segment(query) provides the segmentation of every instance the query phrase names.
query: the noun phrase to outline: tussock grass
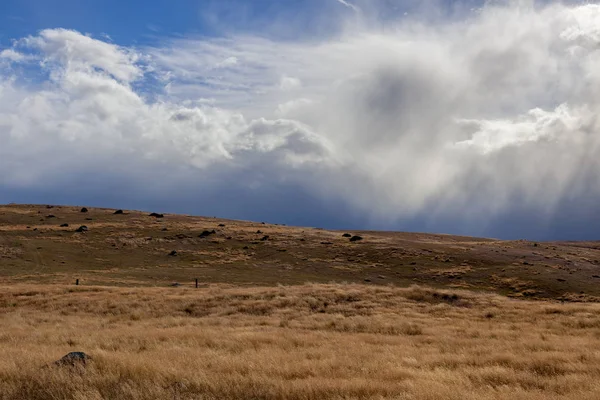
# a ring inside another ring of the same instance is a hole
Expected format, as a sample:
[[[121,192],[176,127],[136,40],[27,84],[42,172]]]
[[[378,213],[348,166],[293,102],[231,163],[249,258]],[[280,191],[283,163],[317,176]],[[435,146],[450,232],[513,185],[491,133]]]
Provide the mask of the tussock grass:
[[[416,399],[597,399],[600,392],[600,305],[518,301],[494,295],[459,291],[443,291],[420,287],[401,288],[354,285],[306,285],[290,287],[250,288],[215,286],[198,290],[185,288],[134,288],[42,286],[20,284],[0,288],[0,400],[42,399]],[[87,352],[94,360],[84,369],[45,367],[65,354],[75,350]]]

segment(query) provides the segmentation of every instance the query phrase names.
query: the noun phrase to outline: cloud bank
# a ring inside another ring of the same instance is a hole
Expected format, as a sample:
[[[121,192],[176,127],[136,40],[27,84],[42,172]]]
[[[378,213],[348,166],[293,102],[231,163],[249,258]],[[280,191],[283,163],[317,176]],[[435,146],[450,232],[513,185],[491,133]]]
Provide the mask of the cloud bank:
[[[6,201],[20,193],[43,193],[46,198],[63,200],[64,195],[82,199],[98,196],[140,207],[159,204],[178,211],[195,212],[218,211],[221,215],[254,218],[252,207],[282,222],[311,223],[319,219],[326,225],[368,226],[377,228],[431,230],[505,237],[594,237],[600,230],[584,226],[600,214],[597,203],[600,193],[600,124],[597,117],[600,104],[600,5],[537,4],[523,2],[477,8],[459,18],[432,23],[406,16],[382,27],[354,16],[341,33],[327,39],[291,42],[250,35],[169,40],[153,47],[127,48],[67,29],[50,29],[16,41],[13,47],[0,52],[0,192]]]

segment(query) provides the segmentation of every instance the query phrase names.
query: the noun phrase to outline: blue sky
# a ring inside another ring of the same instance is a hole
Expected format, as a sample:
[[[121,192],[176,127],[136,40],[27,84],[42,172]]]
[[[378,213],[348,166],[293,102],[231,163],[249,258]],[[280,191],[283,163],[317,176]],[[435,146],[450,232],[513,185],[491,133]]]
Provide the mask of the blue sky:
[[[3,18],[2,41],[5,46],[9,40],[28,35],[40,30],[55,27],[67,28],[91,34],[98,37],[106,33],[116,42],[122,45],[147,44],[168,37],[194,34],[199,35],[217,35],[248,31],[258,31],[266,35],[282,21],[292,25],[294,35],[307,35],[316,34],[315,20],[326,19],[326,14],[347,13],[346,9],[335,1],[309,0],[256,0],[252,1],[236,0],[179,0],[175,1],[159,0],[144,1],[140,0],[130,0],[126,1],[112,0],[97,1],[91,0],[61,0],[50,2],[39,0],[8,0],[0,3],[0,14]]]
[[[342,0],[66,1],[21,0],[0,2],[0,202],[56,203],[178,212],[331,228],[425,231],[517,239],[596,239],[600,234],[600,159],[600,124],[596,119],[600,98],[594,88],[600,86],[600,5],[526,0],[482,4],[476,1]]]

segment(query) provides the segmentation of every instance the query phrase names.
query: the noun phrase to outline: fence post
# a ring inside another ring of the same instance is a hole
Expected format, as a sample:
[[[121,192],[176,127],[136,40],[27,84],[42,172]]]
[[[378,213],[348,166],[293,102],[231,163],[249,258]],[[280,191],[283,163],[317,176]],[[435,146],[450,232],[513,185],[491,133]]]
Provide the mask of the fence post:
[[[195,287],[198,288],[198,280],[196,277],[195,282]]]
[[[76,279],[76,283],[74,284],[79,285],[79,279]]]

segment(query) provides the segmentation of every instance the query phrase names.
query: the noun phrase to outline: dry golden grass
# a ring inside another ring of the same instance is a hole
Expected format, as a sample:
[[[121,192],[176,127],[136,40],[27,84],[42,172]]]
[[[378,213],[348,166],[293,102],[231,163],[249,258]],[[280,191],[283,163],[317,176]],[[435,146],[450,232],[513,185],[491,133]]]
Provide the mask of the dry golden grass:
[[[178,288],[134,288],[43,286],[22,284],[0,287],[0,399],[355,399],[598,399],[600,395],[600,304],[567,304],[513,300],[495,295],[455,291],[450,292],[416,287],[405,289],[356,285],[307,285],[290,287],[248,288],[217,286],[202,289]],[[94,358],[86,368],[44,367],[71,351],[84,351]]]

